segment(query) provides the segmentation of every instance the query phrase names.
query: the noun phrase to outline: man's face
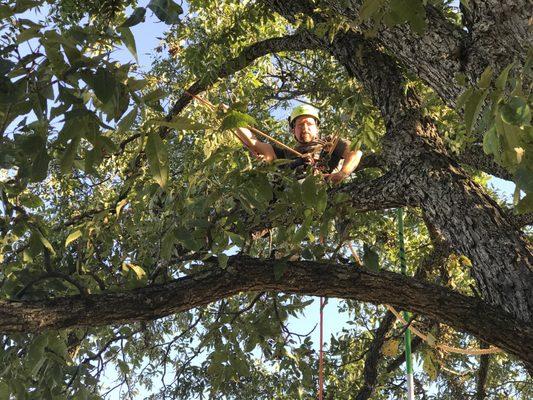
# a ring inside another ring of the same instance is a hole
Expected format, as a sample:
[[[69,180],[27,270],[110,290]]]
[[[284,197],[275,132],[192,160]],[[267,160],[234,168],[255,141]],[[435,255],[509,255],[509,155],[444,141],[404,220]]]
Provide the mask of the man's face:
[[[308,143],[313,141],[318,138],[318,126],[314,117],[304,115],[297,118],[295,122],[294,127],[292,131],[298,141],[302,143]]]

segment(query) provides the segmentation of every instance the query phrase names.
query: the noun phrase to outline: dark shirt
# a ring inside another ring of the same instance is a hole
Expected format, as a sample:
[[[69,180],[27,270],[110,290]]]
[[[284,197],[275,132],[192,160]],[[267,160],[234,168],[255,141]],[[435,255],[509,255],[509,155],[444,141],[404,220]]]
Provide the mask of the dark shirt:
[[[337,167],[346,149],[350,147],[350,142],[343,139],[339,139],[336,141],[329,137],[324,140],[313,142],[306,144],[298,144],[294,149],[303,154],[313,154],[313,157],[321,170],[325,173],[330,173]],[[289,151],[273,145],[276,156],[279,159],[288,159],[295,160],[288,165],[292,169],[299,169],[304,168],[308,165],[308,160],[298,157]],[[335,148],[331,151],[332,145]]]

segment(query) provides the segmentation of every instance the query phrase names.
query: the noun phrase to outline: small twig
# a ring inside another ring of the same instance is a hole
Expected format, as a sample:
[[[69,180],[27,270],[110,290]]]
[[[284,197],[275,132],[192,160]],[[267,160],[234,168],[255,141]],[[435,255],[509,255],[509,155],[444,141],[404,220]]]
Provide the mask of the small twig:
[[[36,278],[31,281],[14,296],[18,299],[24,295],[26,291],[32,287],[35,284],[41,281],[52,278],[57,278],[62,279],[70,283],[76,287],[79,291],[81,295],[87,295],[88,293],[87,289],[78,282],[72,278],[68,275],[57,271],[50,271]]]

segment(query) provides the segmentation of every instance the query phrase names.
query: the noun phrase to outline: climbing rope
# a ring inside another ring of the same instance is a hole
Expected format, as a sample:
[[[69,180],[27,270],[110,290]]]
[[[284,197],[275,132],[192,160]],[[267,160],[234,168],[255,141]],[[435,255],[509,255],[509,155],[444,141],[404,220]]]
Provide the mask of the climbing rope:
[[[320,332],[319,357],[319,386],[318,399],[323,400],[324,379],[323,368],[324,370],[323,349],[323,309],[325,305],[324,298],[320,296],[320,301],[319,328]]]
[[[411,349],[411,330],[408,324],[406,327],[404,340],[405,344],[406,375],[407,387],[407,396],[408,400],[414,400],[414,380]],[[406,275],[406,264],[404,240],[403,210],[402,207],[397,210],[398,224],[398,231],[399,255],[401,271],[402,275]],[[409,313],[404,310],[404,318],[409,320]]]
[[[301,158],[305,157],[303,154],[295,150],[281,142],[258,129],[250,126],[245,127],[252,132],[261,136],[269,140],[284,149],[292,153]],[[199,96],[189,92],[185,90],[184,92],[188,95],[196,99],[205,105],[209,107],[212,111],[216,111],[216,106],[209,101]],[[239,140],[245,145],[242,139],[238,136],[236,132],[232,130],[232,131]]]

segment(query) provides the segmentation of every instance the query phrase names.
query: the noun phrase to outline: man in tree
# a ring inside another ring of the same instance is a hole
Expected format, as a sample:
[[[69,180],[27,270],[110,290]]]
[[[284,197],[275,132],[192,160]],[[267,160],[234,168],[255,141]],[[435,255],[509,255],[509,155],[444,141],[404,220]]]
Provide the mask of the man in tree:
[[[328,137],[324,140],[320,138],[319,133],[320,120],[318,110],[310,105],[301,105],[294,108],[288,119],[290,130],[298,144],[295,149],[306,157],[296,159],[290,166],[295,170],[307,165],[314,164],[321,167],[324,172],[325,179],[333,183],[339,183],[353,172],[359,163],[362,155],[360,150],[354,151],[350,150],[350,142],[344,139]],[[295,158],[294,154],[274,145],[258,140],[248,128],[237,128],[237,134],[245,146],[249,148],[256,156],[268,162],[278,159]]]

